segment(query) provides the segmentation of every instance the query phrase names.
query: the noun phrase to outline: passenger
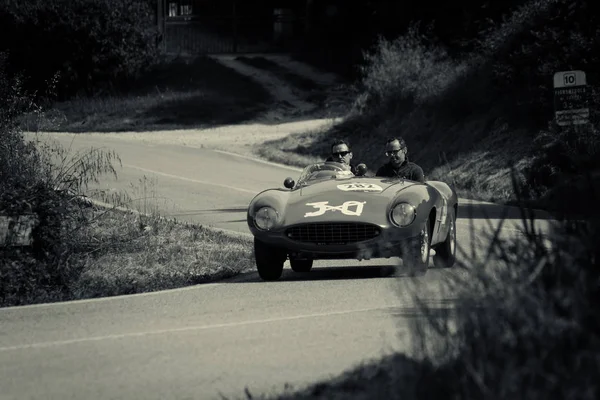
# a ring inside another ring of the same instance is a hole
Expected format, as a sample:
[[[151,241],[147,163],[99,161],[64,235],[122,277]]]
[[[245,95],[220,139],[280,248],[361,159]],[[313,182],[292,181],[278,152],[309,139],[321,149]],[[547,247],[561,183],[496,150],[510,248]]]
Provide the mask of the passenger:
[[[416,164],[408,160],[406,143],[403,138],[394,137],[387,140],[385,146],[385,154],[390,160],[377,170],[376,175],[378,177],[394,177],[406,179],[424,183],[425,181],[424,173],[422,168]]]

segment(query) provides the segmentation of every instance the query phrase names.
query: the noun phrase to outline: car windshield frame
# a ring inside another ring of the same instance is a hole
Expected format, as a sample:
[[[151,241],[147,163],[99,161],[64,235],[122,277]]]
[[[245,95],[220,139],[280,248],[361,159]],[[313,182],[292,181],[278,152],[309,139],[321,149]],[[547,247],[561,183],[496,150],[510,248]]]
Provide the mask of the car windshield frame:
[[[302,171],[296,183],[296,187],[306,186],[327,180],[345,180],[355,176],[348,165],[335,162],[322,162],[308,165]],[[322,171],[328,172],[332,172],[331,176],[315,177],[315,174]]]

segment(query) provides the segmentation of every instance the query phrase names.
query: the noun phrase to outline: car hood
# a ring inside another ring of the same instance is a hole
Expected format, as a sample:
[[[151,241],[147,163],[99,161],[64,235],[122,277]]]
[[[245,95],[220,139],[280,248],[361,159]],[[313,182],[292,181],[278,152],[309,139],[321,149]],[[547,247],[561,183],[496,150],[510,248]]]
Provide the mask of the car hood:
[[[341,193],[354,193],[381,194],[385,192],[389,192],[388,189],[393,188],[393,194],[400,190],[419,183],[408,180],[404,180],[384,178],[364,178],[357,177],[349,179],[345,179],[327,180],[303,187],[299,189],[299,197],[310,197],[328,192]]]
[[[398,192],[418,183],[410,181],[405,181],[374,178],[354,178],[346,180],[335,180],[319,182],[296,190],[290,193],[282,221],[284,226],[306,223],[325,222],[366,222],[384,225],[388,223],[387,214],[388,206],[390,202]]]

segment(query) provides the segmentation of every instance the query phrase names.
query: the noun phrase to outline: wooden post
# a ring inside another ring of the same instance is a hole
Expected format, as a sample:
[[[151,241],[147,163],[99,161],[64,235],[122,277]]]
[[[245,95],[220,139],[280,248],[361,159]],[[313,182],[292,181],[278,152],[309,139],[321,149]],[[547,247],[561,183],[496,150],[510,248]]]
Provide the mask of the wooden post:
[[[166,14],[165,16],[166,8],[166,0],[157,0],[156,21],[159,34],[157,40],[157,47],[161,49],[164,52],[166,52]]]
[[[238,34],[237,30],[238,28],[237,23],[236,2],[235,0],[233,2],[232,18],[233,20],[233,53],[237,53],[238,49]]]

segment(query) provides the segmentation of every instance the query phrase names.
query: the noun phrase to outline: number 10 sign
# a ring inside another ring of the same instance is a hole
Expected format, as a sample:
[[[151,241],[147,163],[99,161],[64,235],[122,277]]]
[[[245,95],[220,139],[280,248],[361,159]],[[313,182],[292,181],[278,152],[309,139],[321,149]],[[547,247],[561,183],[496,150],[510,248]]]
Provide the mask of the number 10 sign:
[[[563,71],[555,73],[553,81],[554,85],[554,97],[555,115],[557,124],[561,126],[585,124],[589,122],[589,112],[586,76],[584,71],[576,70],[572,71]]]

